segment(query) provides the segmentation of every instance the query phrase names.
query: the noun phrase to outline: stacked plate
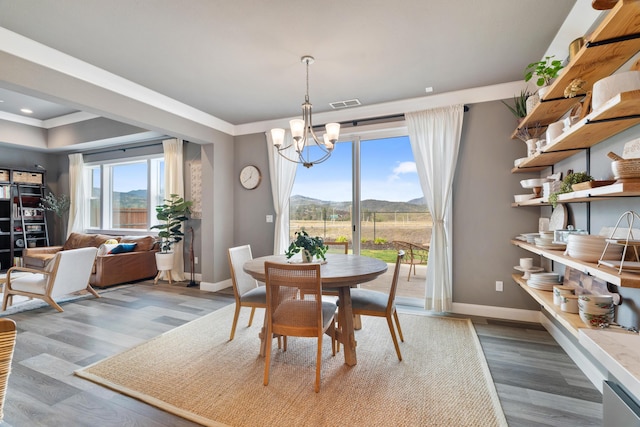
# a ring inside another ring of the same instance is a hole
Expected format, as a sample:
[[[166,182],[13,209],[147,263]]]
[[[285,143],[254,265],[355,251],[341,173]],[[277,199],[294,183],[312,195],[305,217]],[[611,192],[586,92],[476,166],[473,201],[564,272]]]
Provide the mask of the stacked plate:
[[[522,240],[527,242],[528,243],[535,244],[535,238],[540,236],[540,233],[524,233],[519,236],[519,240]]]
[[[532,273],[528,281],[527,280],[527,285],[532,288],[545,291],[553,291],[553,287],[558,285],[562,283],[559,274],[546,272],[544,273]]]
[[[534,237],[535,245],[543,249],[554,250],[564,250],[567,244],[561,243],[555,243],[553,237],[555,233],[546,231],[547,232],[540,232],[540,237]]]
[[[606,237],[594,235],[568,234],[567,240],[566,255],[585,262],[597,262],[601,259],[616,260],[620,260],[622,256],[623,245],[609,244],[607,252],[603,255],[606,243]]]

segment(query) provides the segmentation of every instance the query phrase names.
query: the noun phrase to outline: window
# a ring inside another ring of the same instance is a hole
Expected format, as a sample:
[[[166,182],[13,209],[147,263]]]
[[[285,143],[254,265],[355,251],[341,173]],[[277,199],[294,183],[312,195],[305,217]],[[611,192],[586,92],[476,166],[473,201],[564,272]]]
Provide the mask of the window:
[[[161,204],[164,197],[164,159],[162,155],[155,155],[141,158],[85,164],[85,180],[90,186],[85,208],[87,228],[98,230],[125,230],[130,229],[147,230],[157,222],[155,215],[155,206]]]

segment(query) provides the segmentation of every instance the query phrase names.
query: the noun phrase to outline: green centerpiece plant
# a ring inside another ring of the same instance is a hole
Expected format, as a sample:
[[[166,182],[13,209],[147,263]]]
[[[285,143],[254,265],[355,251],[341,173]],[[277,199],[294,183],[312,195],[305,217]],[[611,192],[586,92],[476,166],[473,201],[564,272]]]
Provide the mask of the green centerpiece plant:
[[[295,233],[295,238],[291,243],[285,254],[287,259],[289,259],[298,253],[302,251],[303,261],[306,262],[311,262],[314,257],[319,259],[326,260],[325,255],[328,249],[328,246],[324,245],[324,240],[320,237],[311,237],[306,231],[302,230]]]

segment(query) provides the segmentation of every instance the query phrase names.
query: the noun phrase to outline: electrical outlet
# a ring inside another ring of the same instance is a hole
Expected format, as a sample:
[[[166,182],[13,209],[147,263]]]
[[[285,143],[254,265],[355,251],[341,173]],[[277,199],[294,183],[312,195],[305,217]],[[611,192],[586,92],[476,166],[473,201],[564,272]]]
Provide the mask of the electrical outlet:
[[[498,292],[503,292],[503,281],[497,281],[495,283],[497,293]]]
[[[198,257],[194,257],[194,264],[198,264],[199,260],[198,261]]]
[[[269,223],[273,223],[273,215],[266,215],[266,222]]]

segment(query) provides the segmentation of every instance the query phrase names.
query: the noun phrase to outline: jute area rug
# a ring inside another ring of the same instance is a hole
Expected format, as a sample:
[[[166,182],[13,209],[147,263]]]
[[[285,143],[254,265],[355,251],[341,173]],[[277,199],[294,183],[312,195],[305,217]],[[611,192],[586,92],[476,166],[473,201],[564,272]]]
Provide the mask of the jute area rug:
[[[77,371],[77,375],[206,426],[329,426],[507,426],[478,338],[470,320],[401,314],[400,319],[405,339],[401,346],[404,361],[398,361],[385,319],[362,317],[363,329],[356,331],[358,364],[352,367],[345,365],[342,351],[332,358],[329,338],[323,339],[322,379],[320,393],[314,393],[316,339],[289,337],[287,352],[279,351],[274,340],[269,386],[263,386],[264,359],[259,356],[259,333],[265,311],[257,309],[253,327],[247,328],[249,310],[243,307],[234,341],[228,340],[234,309],[231,305],[168,332],[136,347]]]

